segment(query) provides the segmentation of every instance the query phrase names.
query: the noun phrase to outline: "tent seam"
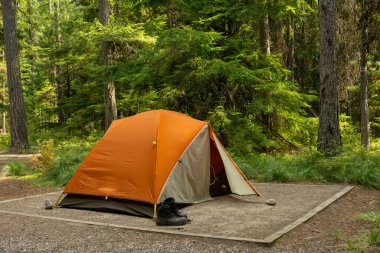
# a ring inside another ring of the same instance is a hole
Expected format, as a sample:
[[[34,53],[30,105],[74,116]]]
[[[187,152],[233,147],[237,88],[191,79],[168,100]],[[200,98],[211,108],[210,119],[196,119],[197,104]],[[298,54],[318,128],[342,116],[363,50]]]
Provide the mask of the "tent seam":
[[[155,141],[154,139],[155,145],[155,155],[154,172],[153,189],[153,200],[154,204],[157,204],[158,199],[156,199],[156,189],[155,189],[157,182],[157,161],[158,145],[159,123],[160,125],[160,114],[161,110],[157,110],[155,129]]]

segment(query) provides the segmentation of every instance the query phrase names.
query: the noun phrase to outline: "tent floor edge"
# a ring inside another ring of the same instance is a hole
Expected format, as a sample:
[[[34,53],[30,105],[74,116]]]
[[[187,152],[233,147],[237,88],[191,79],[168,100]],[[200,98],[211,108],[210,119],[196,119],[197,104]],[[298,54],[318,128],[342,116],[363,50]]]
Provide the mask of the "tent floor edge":
[[[81,209],[95,211],[115,213],[126,214],[142,217],[153,218],[154,214],[154,204],[126,199],[124,199],[109,197],[105,200],[104,196],[97,196],[89,195],[75,194],[69,193],[62,199],[58,206],[64,208]]]

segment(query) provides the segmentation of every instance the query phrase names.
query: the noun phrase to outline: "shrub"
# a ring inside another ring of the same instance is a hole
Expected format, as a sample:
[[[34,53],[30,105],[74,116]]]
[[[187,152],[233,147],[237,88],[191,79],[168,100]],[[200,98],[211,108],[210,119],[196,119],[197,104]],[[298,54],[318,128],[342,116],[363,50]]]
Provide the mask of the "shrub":
[[[43,172],[49,171],[52,168],[55,156],[54,153],[54,141],[50,139],[48,140],[40,141],[38,144],[38,146],[42,156],[40,170]]]

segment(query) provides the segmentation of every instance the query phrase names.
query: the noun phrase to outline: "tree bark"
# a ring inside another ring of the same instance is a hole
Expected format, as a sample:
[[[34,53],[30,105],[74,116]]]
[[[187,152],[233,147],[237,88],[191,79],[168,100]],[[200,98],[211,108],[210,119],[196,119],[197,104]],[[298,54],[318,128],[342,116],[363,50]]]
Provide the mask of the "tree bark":
[[[53,11],[52,10],[52,1],[54,0],[48,0],[48,10],[50,15],[52,15]]]
[[[30,55],[29,57],[31,61],[31,65],[33,69],[34,67],[34,63],[36,55],[35,54],[33,51],[33,46],[35,42],[35,34],[33,28],[33,2],[32,0],[28,0],[27,3],[28,22],[28,32],[30,51]]]
[[[281,17],[280,17],[275,20],[274,21],[274,29],[272,39],[273,37],[273,43],[272,50],[274,54],[281,54],[282,58],[284,53],[286,49],[286,44],[284,38],[282,28],[283,30],[283,21]]]
[[[288,28],[287,27],[288,46],[287,66],[290,71],[292,72],[291,76],[293,83],[294,81],[295,61],[295,37],[294,39],[295,34],[294,29],[295,31],[294,20],[294,16],[291,14],[290,13]]]
[[[269,19],[268,14],[265,14],[260,21],[259,25],[260,37],[260,44],[262,53],[265,54],[269,55],[271,53],[270,42],[270,38]]]
[[[360,98],[361,120],[361,143],[367,151],[370,149],[370,126],[369,120],[368,97],[368,84],[367,61],[367,50],[369,46],[368,43],[368,19],[364,17],[363,18],[364,14],[367,10],[366,1],[362,0],[362,17],[360,25],[360,35],[361,33],[360,42],[360,83],[361,91]]]
[[[9,98],[10,113],[11,151],[16,152],[29,148],[26,116],[24,106],[24,101],[23,90],[21,80],[19,57],[17,36],[16,33],[16,0],[2,0],[2,6],[3,26],[4,38],[5,54],[7,69],[7,78]]]
[[[107,75],[104,81],[104,91],[105,113],[105,131],[110,126],[113,120],[117,119],[117,112],[116,101],[115,86],[113,82],[111,77]],[[109,24],[110,16],[110,5],[108,0],[99,0],[99,17],[100,21],[103,26],[107,26]],[[112,64],[112,54],[113,56],[112,47],[112,43],[109,41],[102,41],[102,63],[107,66]]]
[[[65,110],[61,107],[63,107],[63,100],[65,99],[67,92],[67,88],[61,65],[57,63],[57,59],[55,59],[54,72],[54,78],[57,84],[57,99],[58,119],[58,123],[62,123],[66,122],[67,118],[67,117]],[[60,48],[62,43],[61,27],[60,22],[60,0],[56,0],[55,4],[54,2],[55,8],[55,42],[57,47]]]
[[[341,136],[339,126],[339,109],[337,83],[336,64],[336,7],[335,0],[319,0],[319,22],[320,44],[320,81],[321,85],[320,90],[320,109],[319,120],[318,139],[317,146],[318,150],[326,154],[334,154],[338,147],[342,146]]]
[[[6,118],[5,101],[5,94],[6,92],[5,87],[5,83],[4,76],[6,72],[4,71],[2,74],[1,80],[2,88],[2,120],[2,124],[1,133],[5,134],[6,132]],[[4,64],[5,54],[4,56],[4,51],[2,51],[2,64]]]

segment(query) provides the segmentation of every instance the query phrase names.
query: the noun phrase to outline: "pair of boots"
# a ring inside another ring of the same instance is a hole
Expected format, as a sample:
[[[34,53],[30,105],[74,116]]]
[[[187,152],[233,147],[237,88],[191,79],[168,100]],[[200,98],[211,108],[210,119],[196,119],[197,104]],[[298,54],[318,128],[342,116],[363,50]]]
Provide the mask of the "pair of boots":
[[[164,202],[158,207],[157,212],[157,214],[156,225],[161,226],[166,226],[164,225],[173,226],[177,226],[184,225],[188,222],[187,215],[179,211],[177,207],[175,206],[175,202],[174,198],[168,198],[164,200]]]

